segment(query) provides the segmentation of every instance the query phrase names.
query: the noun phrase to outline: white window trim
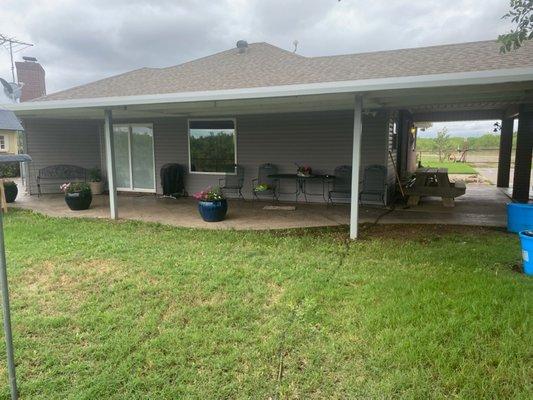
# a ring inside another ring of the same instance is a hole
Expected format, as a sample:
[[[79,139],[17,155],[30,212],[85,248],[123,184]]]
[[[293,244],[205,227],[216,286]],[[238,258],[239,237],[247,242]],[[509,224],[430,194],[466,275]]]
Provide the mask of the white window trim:
[[[128,127],[128,144],[129,158],[130,180],[130,187],[117,187],[115,190],[125,192],[137,192],[156,193],[157,187],[156,173],[155,152],[155,135],[153,127],[153,123],[118,123],[112,125],[113,136],[114,134],[114,127]],[[133,173],[131,153],[131,138],[132,130],[131,128],[136,126],[143,127],[150,127],[152,130],[153,152],[152,154],[153,158],[154,189],[138,188],[133,188]]]
[[[3,148],[1,144],[0,145],[0,152],[8,152],[7,145],[6,135],[0,135],[0,141],[3,142]]]
[[[222,172],[214,172],[196,171],[192,171],[191,166],[191,159],[190,136],[190,123],[193,121],[233,121],[234,127],[234,164],[237,164],[237,122],[236,118],[188,118],[187,121],[187,132],[188,154],[188,168],[189,174],[200,175],[217,175],[221,176],[230,175],[236,175],[236,172],[232,173]]]

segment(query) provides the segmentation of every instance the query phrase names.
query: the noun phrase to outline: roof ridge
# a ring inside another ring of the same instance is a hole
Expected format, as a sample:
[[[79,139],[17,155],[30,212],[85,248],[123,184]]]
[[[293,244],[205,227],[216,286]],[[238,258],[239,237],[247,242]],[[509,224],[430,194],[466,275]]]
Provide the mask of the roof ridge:
[[[347,53],[332,55],[317,56],[308,58],[312,59],[318,59],[340,57],[351,56],[372,54],[396,52],[409,50],[413,50],[430,49],[442,47],[455,47],[474,44],[479,43],[496,43],[498,40],[478,40],[480,41],[475,41],[456,43],[450,43],[434,45],[418,47],[409,47],[393,49],[381,50],[370,51],[355,53]]]
[[[183,63],[172,65],[167,67],[157,68],[162,70],[175,68],[183,66],[192,63],[200,61],[214,57],[219,56],[222,54],[230,52],[237,49],[235,48],[231,48],[198,58],[183,62]],[[257,42],[249,43],[248,46],[265,45],[267,46],[296,57],[305,58],[310,58],[305,56],[294,53],[282,48],[263,41],[264,42]]]
[[[305,56],[292,51],[290,51],[280,47],[267,42],[256,42],[249,45],[263,44],[276,49],[288,54],[289,55],[301,58],[311,58],[306,56]]]

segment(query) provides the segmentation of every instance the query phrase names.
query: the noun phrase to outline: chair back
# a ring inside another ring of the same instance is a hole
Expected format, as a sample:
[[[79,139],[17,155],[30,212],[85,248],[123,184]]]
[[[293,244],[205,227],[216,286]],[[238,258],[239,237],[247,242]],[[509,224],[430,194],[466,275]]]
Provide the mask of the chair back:
[[[333,182],[333,190],[337,192],[351,192],[352,176],[352,167],[347,165],[343,165],[335,167],[334,174],[335,178]]]
[[[371,165],[366,167],[364,171],[362,193],[384,193],[387,176],[387,172],[386,168],[382,165]]]
[[[274,179],[269,177],[269,175],[277,174],[278,170],[277,166],[274,165],[269,163],[261,164],[258,168],[258,184],[266,184],[272,186],[274,185]]]
[[[243,187],[244,179],[244,174],[245,170],[241,165],[235,164],[231,168],[232,172],[226,174],[224,178],[224,184],[226,188],[231,189],[240,189]]]

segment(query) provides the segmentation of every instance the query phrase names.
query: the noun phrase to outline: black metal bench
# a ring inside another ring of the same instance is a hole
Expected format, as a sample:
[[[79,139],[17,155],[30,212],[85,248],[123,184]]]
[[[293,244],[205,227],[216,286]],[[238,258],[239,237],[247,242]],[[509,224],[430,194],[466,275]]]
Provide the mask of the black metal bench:
[[[58,185],[57,189],[61,183],[77,181],[78,182],[86,182],[87,178],[87,171],[85,168],[73,165],[52,165],[44,168],[40,169],[37,177],[38,197],[42,194],[41,190],[42,186]]]

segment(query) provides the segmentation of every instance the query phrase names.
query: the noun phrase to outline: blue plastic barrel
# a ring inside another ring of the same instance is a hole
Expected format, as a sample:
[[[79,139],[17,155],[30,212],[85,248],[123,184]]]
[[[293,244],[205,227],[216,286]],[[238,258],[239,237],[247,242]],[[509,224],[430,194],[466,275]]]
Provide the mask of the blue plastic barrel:
[[[533,275],[533,231],[523,231],[519,233],[522,249],[523,268],[526,275]]]
[[[507,203],[507,212],[508,222],[507,227],[508,231],[516,233],[527,230],[533,230],[533,204],[521,203]]]

